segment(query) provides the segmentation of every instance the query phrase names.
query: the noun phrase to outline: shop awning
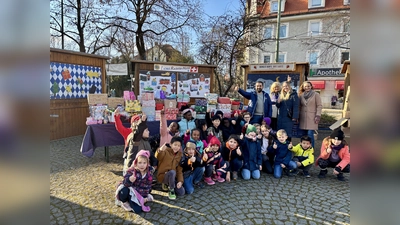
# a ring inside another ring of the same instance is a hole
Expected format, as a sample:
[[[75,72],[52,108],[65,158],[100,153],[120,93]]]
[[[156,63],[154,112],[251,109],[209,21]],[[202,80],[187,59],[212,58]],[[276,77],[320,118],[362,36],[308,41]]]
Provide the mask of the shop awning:
[[[314,89],[325,89],[325,81],[309,81],[311,82]]]
[[[335,89],[342,90],[344,90],[345,81],[335,81]]]

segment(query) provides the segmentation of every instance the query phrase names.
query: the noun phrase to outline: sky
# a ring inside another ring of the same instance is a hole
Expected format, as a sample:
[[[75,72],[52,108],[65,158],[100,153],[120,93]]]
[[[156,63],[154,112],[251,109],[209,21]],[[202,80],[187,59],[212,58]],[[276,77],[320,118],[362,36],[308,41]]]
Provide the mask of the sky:
[[[211,16],[217,16],[222,15],[225,11],[230,10],[235,10],[238,8],[239,2],[238,0],[205,0],[205,3],[204,8],[207,14]]]

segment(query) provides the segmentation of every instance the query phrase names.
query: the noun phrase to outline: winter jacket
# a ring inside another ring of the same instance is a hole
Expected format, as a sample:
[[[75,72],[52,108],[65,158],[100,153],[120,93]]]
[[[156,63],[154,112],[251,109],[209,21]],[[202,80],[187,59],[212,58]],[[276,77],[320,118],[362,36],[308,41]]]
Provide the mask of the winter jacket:
[[[292,119],[298,119],[299,117],[299,100],[297,94],[294,92],[292,92],[287,100],[283,100],[279,103],[275,103],[278,108],[277,127],[278,131],[280,129],[284,129],[290,138],[292,135],[293,123]],[[292,117],[289,117],[289,112],[287,111],[291,111]]]
[[[209,143],[210,139],[214,136],[216,136],[220,142],[221,143],[223,143],[223,134],[221,129],[217,128],[216,129],[213,125],[211,128],[210,126],[207,130],[208,135],[207,139],[207,143]]]
[[[247,169],[251,171],[259,170],[259,166],[262,165],[262,160],[261,147],[260,143],[256,140],[257,141],[254,141],[246,137],[244,137],[244,139],[241,145],[243,147],[241,148],[242,152],[244,165],[243,163],[243,169]]]
[[[284,142],[286,143],[282,143],[278,141],[274,141],[277,145],[277,149],[274,149],[272,144],[269,148],[268,146],[268,152],[275,154],[275,158],[274,165],[277,166],[281,164],[281,163],[285,165],[287,167],[292,158],[292,153],[289,151],[288,146],[289,142],[287,141]]]
[[[338,164],[337,167],[339,167],[342,169],[344,169],[350,162],[350,156],[349,147],[346,145],[339,150],[338,155],[341,160]],[[331,153],[327,153],[326,151],[326,147],[325,146],[321,146],[320,155],[315,162],[315,165],[318,166],[318,161],[321,157],[323,159],[327,159],[329,158]]]
[[[114,115],[115,123],[116,130],[123,136],[125,144],[124,149],[126,149],[128,145],[128,135],[132,133],[132,129],[131,127],[127,128],[128,127],[123,126],[121,119],[120,120],[121,115],[117,114],[119,115]]]
[[[183,178],[182,167],[180,166],[180,162],[183,154],[181,150],[175,153],[173,151],[169,144],[165,144],[167,148],[163,151],[162,151],[158,148],[155,155],[158,160],[158,165],[157,182],[162,183],[166,172],[170,171],[171,170],[175,170],[176,172],[176,178],[178,182],[182,182],[183,184]]]
[[[202,158],[202,155],[196,153],[195,155],[196,161],[191,163],[190,158],[192,158],[185,153],[182,157],[180,163],[181,168],[182,166],[182,171],[184,178],[188,177],[189,175],[193,173],[194,169],[198,167],[203,167],[206,165]]]
[[[140,171],[133,168],[128,169],[126,174],[122,183],[125,187],[131,187],[135,189],[142,197],[146,198],[151,191],[152,187],[152,179],[153,168],[149,166],[149,169],[145,176],[142,176]],[[136,176],[136,180],[133,182],[130,181],[129,178],[134,172]]]
[[[204,147],[206,143],[206,141],[198,140],[200,141],[195,141],[195,140],[191,138],[190,134],[185,134],[184,137],[183,141],[184,145],[183,143],[184,147],[189,140],[194,142],[196,145],[196,151],[200,153],[198,154],[202,154],[205,147]]]
[[[248,107],[247,111],[250,112],[251,116],[253,116],[255,112],[256,108],[257,100],[257,94],[255,91],[249,92],[247,92],[241,89],[239,89],[238,92],[245,98],[250,100],[248,103]],[[272,105],[271,100],[269,94],[263,91],[262,91],[264,98],[264,110],[263,117],[271,117],[272,113]]]
[[[189,128],[190,132],[192,129],[196,128],[195,119],[193,119],[189,121],[188,121],[184,118],[182,118],[178,123],[180,127],[179,129],[181,138],[184,135]]]
[[[225,145],[226,146],[222,146],[221,151],[222,157],[225,162],[230,162],[234,159],[236,158],[240,160],[243,160],[243,157],[238,155],[236,149],[238,148],[231,150]],[[241,148],[242,153],[243,155],[243,152]]]
[[[301,164],[305,167],[314,163],[314,151],[313,147],[311,147],[307,149],[303,149],[300,144],[296,144],[298,145],[292,147],[292,149],[288,149],[293,152],[293,157],[298,157],[300,160]]]
[[[179,132],[178,134],[172,134],[169,130],[167,124],[167,122],[165,114],[161,114],[160,129],[160,146],[161,146],[165,143],[170,143],[172,137],[177,136],[175,135],[179,136]]]
[[[299,100],[300,102],[300,111],[299,124],[299,128],[305,130],[318,130],[318,124],[315,123],[315,117],[317,116],[321,116],[322,110],[322,105],[320,96],[318,93],[314,92],[314,93],[307,101],[304,97],[304,94],[300,96]]]

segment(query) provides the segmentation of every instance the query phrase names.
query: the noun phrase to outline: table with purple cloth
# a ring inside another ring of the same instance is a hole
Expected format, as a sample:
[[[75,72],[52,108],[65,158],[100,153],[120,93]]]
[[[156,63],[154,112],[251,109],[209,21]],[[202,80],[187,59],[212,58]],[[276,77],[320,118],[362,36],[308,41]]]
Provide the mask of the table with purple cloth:
[[[124,145],[124,141],[123,136],[116,130],[114,122],[108,124],[98,124],[88,125],[83,139],[80,151],[83,155],[88,157],[92,157],[96,148],[101,147],[105,147],[105,157],[107,162],[109,162],[109,151],[108,146],[115,146]],[[160,133],[160,121],[148,121],[147,123],[150,134],[152,136]],[[124,127],[129,127],[131,123],[123,123]],[[174,121],[167,121],[168,125]]]

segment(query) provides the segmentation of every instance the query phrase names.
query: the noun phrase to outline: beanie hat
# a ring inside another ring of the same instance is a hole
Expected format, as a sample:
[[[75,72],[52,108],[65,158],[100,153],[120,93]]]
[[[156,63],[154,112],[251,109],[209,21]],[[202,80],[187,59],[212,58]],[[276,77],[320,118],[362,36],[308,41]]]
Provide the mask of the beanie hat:
[[[134,115],[136,116],[132,116],[131,119],[131,124],[135,122],[138,122],[140,120],[140,116],[138,115]]]
[[[247,126],[246,133],[247,134],[249,134],[251,132],[255,132],[255,134],[257,130],[255,126],[250,124]]]
[[[182,112],[182,115],[186,115],[185,114],[192,111],[190,108],[186,108],[188,109],[184,109]]]
[[[271,122],[271,119],[268,117],[264,117],[264,119],[263,119],[268,126],[270,126]]]
[[[141,155],[146,157],[148,160],[150,156],[150,152],[147,150],[140,150],[137,154],[133,163],[133,164],[136,168],[137,164],[137,161],[139,156],[141,156]]]
[[[210,139],[209,144],[209,146],[216,145],[218,145],[219,148],[221,146],[221,144],[218,138],[214,136]]]
[[[330,138],[338,140],[343,140],[344,138],[344,132],[339,128],[334,130],[333,131],[330,135]]]
[[[190,140],[186,143],[185,147],[184,152],[187,153],[187,148],[192,148],[196,150],[196,146],[195,142],[194,142]]]

